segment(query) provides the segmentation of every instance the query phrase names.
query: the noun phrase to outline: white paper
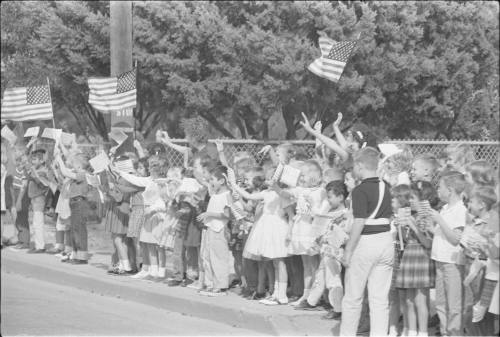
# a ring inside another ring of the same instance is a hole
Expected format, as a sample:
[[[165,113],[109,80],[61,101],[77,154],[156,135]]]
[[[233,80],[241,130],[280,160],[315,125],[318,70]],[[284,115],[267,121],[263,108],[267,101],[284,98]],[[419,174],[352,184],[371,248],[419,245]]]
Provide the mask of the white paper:
[[[98,173],[103,171],[106,170],[110,163],[110,161],[108,157],[104,151],[103,151],[95,157],[89,160],[89,164],[90,164],[94,171],[94,173]]]
[[[284,165],[283,170],[279,181],[291,187],[293,187],[297,186],[297,185],[301,172],[300,170],[293,167],[289,165]]]
[[[76,141],[76,136],[74,133],[70,133],[62,132],[61,137],[62,138],[60,138],[63,145],[68,146],[72,144],[72,143]]]
[[[108,137],[112,139],[120,145],[128,138],[127,134],[125,133],[121,130],[117,129],[113,129],[108,135],[110,136]]]
[[[378,144],[378,146],[382,154],[386,157],[388,157],[398,153],[402,152],[403,150],[399,148],[394,144]]]
[[[38,126],[34,127],[31,127],[27,129],[24,135],[24,137],[37,137],[40,131],[40,127]]]
[[[161,199],[160,193],[160,189],[158,185],[154,183],[148,185],[145,190],[142,194],[145,207],[146,206],[152,205],[154,204],[159,200]]]
[[[125,160],[115,161],[113,164],[118,171],[123,172],[130,173],[135,172],[135,170],[133,166],[133,163],[131,159],[127,159]]]
[[[14,145],[16,143],[17,137],[11,129],[6,125],[1,129],[1,136],[7,140],[11,145]]]
[[[97,187],[101,185],[100,180],[98,175],[86,174],[86,180],[88,184],[92,186]]]
[[[45,128],[43,132],[41,137],[43,138],[47,138],[51,139],[56,140],[60,139],[62,134],[62,129]]]

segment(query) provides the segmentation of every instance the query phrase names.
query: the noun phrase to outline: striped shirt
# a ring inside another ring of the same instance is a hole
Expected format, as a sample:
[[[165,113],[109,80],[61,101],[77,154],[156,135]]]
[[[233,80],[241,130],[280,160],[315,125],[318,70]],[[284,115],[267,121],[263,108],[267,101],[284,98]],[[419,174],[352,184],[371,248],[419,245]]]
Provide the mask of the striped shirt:
[[[22,188],[23,184],[23,182],[27,180],[27,178],[23,169],[19,170],[20,169],[16,167],[16,170],[13,181],[14,188],[19,189],[19,190]]]

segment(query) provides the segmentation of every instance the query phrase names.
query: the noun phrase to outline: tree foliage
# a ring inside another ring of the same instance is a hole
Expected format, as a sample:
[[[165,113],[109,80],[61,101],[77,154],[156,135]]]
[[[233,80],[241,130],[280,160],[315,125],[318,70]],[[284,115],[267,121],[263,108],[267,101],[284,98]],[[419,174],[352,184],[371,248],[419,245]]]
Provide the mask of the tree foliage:
[[[300,112],[304,111],[313,119],[322,121],[324,128],[332,123],[339,111],[343,112],[348,126],[361,123],[373,129],[378,134],[395,138],[498,138],[498,4],[494,2],[301,2],[264,2],[246,1],[176,2],[133,2],[134,59],[139,62],[137,127],[147,135],[160,126],[167,128],[174,137],[184,136],[179,127],[181,119],[200,115],[213,126],[214,134],[232,138],[271,138],[281,132],[289,139],[300,138]],[[58,119],[63,120],[70,114],[79,126],[89,124],[106,138],[106,118],[88,106],[86,81],[89,76],[109,76],[109,3],[101,1],[69,2],[5,2],[1,4],[2,61],[5,66],[2,76],[2,91],[8,86],[45,82],[46,77],[50,77]],[[336,84],[315,76],[306,67],[319,55],[317,39],[322,33],[338,41],[356,38],[359,32],[360,38],[355,53],[346,67],[340,82]]]

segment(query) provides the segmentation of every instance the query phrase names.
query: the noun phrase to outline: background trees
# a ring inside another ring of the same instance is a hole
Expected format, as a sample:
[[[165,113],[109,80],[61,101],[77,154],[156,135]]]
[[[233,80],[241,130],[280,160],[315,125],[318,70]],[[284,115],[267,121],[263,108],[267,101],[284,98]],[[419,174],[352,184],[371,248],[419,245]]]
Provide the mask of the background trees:
[[[133,2],[134,59],[139,63],[139,102],[136,112],[136,126],[148,137],[159,126],[166,128],[175,137],[184,137],[178,125],[183,118],[199,115],[209,121],[216,136],[243,138],[303,138],[298,122],[302,110],[313,119],[321,119],[325,128],[335,119],[338,111],[345,113],[346,125],[365,124],[382,136],[394,138],[498,138],[498,3],[490,2],[213,2]],[[1,3],[2,92],[8,86],[41,83],[50,78],[58,122],[78,133],[94,130],[106,138],[106,118],[88,106],[86,79],[90,76],[109,76],[109,2],[68,2],[47,1],[43,2],[5,2]],[[337,40],[353,39],[359,31],[361,36],[357,49],[338,84],[316,77],[306,67],[318,56],[317,40],[321,33]]]

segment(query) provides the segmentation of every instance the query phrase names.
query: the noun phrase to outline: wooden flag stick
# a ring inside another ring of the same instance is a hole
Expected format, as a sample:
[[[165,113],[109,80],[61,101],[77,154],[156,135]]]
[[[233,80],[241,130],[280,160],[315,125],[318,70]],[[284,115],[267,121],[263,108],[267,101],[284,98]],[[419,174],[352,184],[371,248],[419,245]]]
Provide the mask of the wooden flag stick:
[[[134,64],[136,80],[136,101],[137,99],[137,94],[138,84],[137,86],[138,80],[138,70],[137,65],[138,63],[136,59],[134,63]],[[136,140],[136,117],[133,111],[132,117],[133,115],[134,124],[133,135],[133,139]],[[137,112],[137,103],[135,109]]]
[[[52,109],[52,122],[54,130],[56,128],[55,126],[54,111],[51,95],[50,84],[48,76],[46,79],[47,79],[47,83],[49,92],[49,98],[51,103]]]

